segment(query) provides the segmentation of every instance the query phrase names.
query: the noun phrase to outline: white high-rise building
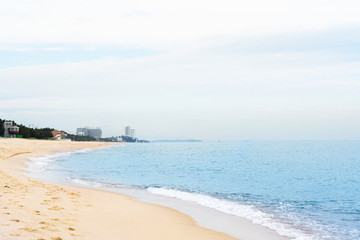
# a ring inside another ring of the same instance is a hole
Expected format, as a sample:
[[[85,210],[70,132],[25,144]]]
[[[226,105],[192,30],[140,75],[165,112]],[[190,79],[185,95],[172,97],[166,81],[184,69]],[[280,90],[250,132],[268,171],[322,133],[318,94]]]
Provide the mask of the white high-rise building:
[[[135,136],[135,129],[131,128],[131,126],[125,125],[124,128],[124,136],[133,138],[134,140]]]
[[[129,126],[124,126],[124,136],[131,137],[131,127]]]

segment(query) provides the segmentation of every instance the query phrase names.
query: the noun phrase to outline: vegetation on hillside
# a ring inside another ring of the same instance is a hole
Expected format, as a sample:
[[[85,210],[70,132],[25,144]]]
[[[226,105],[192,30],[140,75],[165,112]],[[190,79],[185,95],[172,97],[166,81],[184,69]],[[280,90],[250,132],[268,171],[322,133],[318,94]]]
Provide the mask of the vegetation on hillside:
[[[55,130],[52,128],[33,128],[27,127],[21,124],[17,124],[14,122],[19,128],[19,135],[22,135],[23,138],[27,138],[46,139],[51,139],[52,137],[51,131]],[[4,124],[5,120],[1,119],[0,120],[0,136],[4,136]]]
[[[6,120],[0,119],[0,136],[4,136],[4,129],[5,131],[4,126],[4,121]]]
[[[135,142],[138,140],[136,138],[132,138],[128,136],[122,136],[123,141],[126,142]]]

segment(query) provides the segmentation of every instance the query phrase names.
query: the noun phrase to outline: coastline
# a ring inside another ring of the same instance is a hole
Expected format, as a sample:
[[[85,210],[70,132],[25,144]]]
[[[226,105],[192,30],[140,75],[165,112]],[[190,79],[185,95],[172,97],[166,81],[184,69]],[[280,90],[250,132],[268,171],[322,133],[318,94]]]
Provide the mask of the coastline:
[[[150,239],[204,239],[213,240],[217,239],[230,240],[237,239],[226,234],[205,228],[200,226],[189,216],[171,208],[135,200],[135,198],[107,191],[45,182],[24,176],[25,161],[29,161],[29,157],[39,157],[49,154],[53,154],[61,152],[69,152],[86,148],[96,148],[114,145],[110,143],[84,142],[50,141],[0,138],[0,187],[2,188],[0,200],[1,211],[0,216],[0,239],[50,239],[54,240],[69,239],[132,239],[137,240]]]

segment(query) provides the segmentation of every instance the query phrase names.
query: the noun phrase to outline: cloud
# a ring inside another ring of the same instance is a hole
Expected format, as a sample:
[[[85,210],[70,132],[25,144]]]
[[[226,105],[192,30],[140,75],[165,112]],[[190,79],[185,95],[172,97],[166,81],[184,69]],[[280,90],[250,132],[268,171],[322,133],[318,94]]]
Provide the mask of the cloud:
[[[200,0],[194,1],[169,2],[163,0],[149,1],[141,0],[137,1],[93,0],[80,0],[75,2],[70,0],[52,1],[35,0],[30,2],[26,1],[3,1],[1,3],[3,13],[0,17],[0,43],[22,43],[26,42],[39,43],[76,43],[117,44],[129,46],[158,47],[180,41],[193,40],[216,35],[245,35],[259,33],[287,32],[328,29],[335,27],[360,25],[360,18],[358,12],[359,2],[354,0],[338,1],[312,1],[308,0],[300,1],[275,0],[270,2],[265,0],[245,1],[226,0],[221,2]]]
[[[203,44],[201,44],[206,46],[198,46],[202,53],[215,54],[229,54],[233,55],[246,54],[271,54],[278,53],[301,52],[301,53],[313,51],[314,52],[321,52],[330,51],[338,53],[359,53],[360,43],[360,26],[340,28],[320,31],[297,31],[290,33],[284,33],[260,34],[245,36],[216,36],[204,39]]]

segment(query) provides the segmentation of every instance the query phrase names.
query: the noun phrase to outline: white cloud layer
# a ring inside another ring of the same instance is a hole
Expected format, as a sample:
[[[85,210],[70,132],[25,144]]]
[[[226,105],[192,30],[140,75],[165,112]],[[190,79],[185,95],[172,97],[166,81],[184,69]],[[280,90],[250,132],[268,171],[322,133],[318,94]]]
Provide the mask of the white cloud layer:
[[[41,121],[43,125],[57,125],[73,132],[78,125],[94,125],[103,127],[106,134],[121,133],[121,125],[128,121],[137,127],[144,137],[153,138],[161,137],[234,138],[246,139],[267,138],[279,139],[288,138],[356,138],[354,130],[360,117],[359,96],[360,87],[359,76],[360,62],[339,64],[315,65],[291,65],[284,67],[281,63],[292,58],[285,55],[281,59],[271,63],[272,56],[263,56],[265,64],[246,63],[246,57],[234,56],[212,59],[207,56],[197,57],[160,56],[127,60],[107,60],[74,64],[58,64],[33,67],[13,68],[0,70],[0,77],[7,88],[0,90],[2,111],[8,112],[7,116],[17,119],[29,118],[28,122]],[[37,116],[26,116],[35,111]],[[72,119],[71,124],[66,118]],[[328,132],[330,126],[332,130]]]
[[[76,1],[64,0],[56,0],[52,1],[36,0],[31,1],[19,0],[14,1],[0,0],[0,42],[5,43],[23,42],[50,43],[104,43],[134,45],[142,45],[156,47],[184,40],[192,40],[217,35],[241,35],[280,32],[293,32],[305,30],[318,30],[351,25],[360,25],[360,18],[358,11],[360,5],[358,0],[318,0],[314,1],[306,0],[300,1],[278,0],[267,1],[263,0],[243,1],[235,0],[213,1],[198,0],[194,1],[172,1],[156,0],[150,1],[140,0],[134,1],[100,0],[80,0]]]

